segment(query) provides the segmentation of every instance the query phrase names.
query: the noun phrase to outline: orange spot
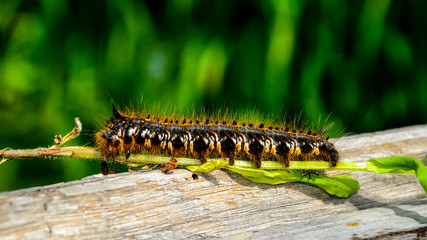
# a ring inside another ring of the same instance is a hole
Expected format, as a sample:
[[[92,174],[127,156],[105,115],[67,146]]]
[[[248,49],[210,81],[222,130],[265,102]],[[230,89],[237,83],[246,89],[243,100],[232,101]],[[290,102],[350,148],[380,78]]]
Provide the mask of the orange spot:
[[[358,223],[352,222],[347,223],[348,226],[353,226],[351,227],[358,226]]]

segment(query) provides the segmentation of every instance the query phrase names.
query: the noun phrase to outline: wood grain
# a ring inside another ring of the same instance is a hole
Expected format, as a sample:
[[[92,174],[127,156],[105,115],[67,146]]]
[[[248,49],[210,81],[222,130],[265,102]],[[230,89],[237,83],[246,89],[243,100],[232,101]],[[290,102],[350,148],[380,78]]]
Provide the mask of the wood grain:
[[[331,239],[339,237],[339,239],[378,238],[413,238],[425,236],[427,229],[427,196],[414,175],[387,174],[381,175],[363,172],[329,172],[330,175],[344,174],[357,179],[361,185],[360,191],[345,200],[330,196],[318,188],[299,183],[283,184],[273,186],[253,183],[234,173],[223,171],[216,171],[210,174],[200,175],[198,180],[194,180],[191,173],[183,169],[175,169],[172,174],[164,174],[159,170],[103,176],[99,174],[78,181],[11,192],[0,193],[0,239],[129,239],[165,238],[182,239],[214,238],[229,239],[278,239]],[[409,156],[423,159],[427,151],[427,125],[422,125],[374,133],[357,135],[336,139],[336,146],[340,153],[341,161],[358,162],[374,158],[393,156]]]

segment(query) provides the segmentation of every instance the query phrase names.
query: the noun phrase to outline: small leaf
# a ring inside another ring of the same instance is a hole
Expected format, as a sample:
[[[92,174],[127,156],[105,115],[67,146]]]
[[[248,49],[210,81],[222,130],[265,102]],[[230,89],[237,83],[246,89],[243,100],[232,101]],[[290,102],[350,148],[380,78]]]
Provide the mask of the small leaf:
[[[416,159],[411,157],[388,157],[390,158],[372,159],[368,160],[367,163],[370,164],[369,169],[374,172],[379,173],[404,173],[410,171],[414,171],[417,177],[425,192],[427,192],[427,168],[423,164],[423,163]]]
[[[197,166],[188,166],[187,169],[194,173],[208,173],[213,172],[213,171],[218,169],[223,168],[228,165],[228,160],[224,159],[216,159],[207,162],[201,165]]]
[[[350,177],[346,176],[340,176],[328,177],[322,174],[311,174],[311,176],[307,175],[302,176],[299,171],[294,171],[294,175],[293,178],[298,180],[299,182],[303,182],[311,184],[316,186],[320,188],[331,195],[338,197],[348,197],[351,193],[355,193],[360,189],[360,185],[358,181]]]
[[[237,173],[243,176],[249,180],[253,182],[268,184],[274,185],[283,183],[292,182],[294,181],[290,170],[267,171],[265,170],[250,168],[241,167],[233,166],[226,166],[225,168],[229,170]]]
[[[258,169],[237,167],[235,166],[227,166],[226,169],[237,173],[243,176],[249,180],[253,182],[268,184],[278,184],[292,182],[305,182],[316,186],[322,189],[326,192],[332,195],[339,197],[348,197],[352,193],[357,192],[360,188],[359,182],[356,180],[346,176],[337,176],[330,178],[324,175],[320,174],[312,174],[311,176],[307,175],[302,176],[300,171],[280,170],[282,171],[269,171]]]

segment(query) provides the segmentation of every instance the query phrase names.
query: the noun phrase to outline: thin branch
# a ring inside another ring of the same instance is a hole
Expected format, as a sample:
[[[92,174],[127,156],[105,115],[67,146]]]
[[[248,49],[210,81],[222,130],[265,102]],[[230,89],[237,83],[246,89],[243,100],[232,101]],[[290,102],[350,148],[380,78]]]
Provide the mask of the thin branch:
[[[106,160],[96,148],[87,147],[73,146],[74,147],[50,148],[43,148],[20,150],[4,149],[0,151],[0,157],[5,158],[17,159],[18,158],[32,158],[55,157],[75,158],[84,159],[100,160],[104,161]],[[318,161],[290,161],[290,167],[285,167],[280,163],[276,161],[262,161],[262,169],[275,170],[285,169],[292,170],[336,170],[359,171],[371,171],[369,162],[339,162],[336,167],[331,167],[328,162]],[[144,154],[135,154],[126,159],[125,155],[121,155],[116,158],[116,161],[132,167],[140,167],[149,164],[168,164],[171,158],[172,157],[158,155]],[[180,166],[191,166],[200,165],[200,161],[196,159],[186,158],[177,158],[178,164]],[[240,160],[235,160],[235,166],[240,167],[248,167],[253,168],[253,165],[252,161]],[[414,174],[414,171],[402,171],[403,174]],[[208,161],[215,160],[213,159],[208,159]]]

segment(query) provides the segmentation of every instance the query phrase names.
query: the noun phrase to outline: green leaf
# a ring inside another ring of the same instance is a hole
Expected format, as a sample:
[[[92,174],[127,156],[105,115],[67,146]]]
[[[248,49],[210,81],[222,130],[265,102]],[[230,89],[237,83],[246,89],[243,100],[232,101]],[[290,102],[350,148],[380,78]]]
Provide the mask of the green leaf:
[[[360,187],[359,182],[352,178],[345,176],[335,176],[330,178],[324,175],[319,174],[301,175],[301,171],[285,169],[279,170],[270,170],[256,169],[252,168],[250,164],[247,166],[238,166],[243,163],[236,161],[236,166],[230,166],[227,160],[221,159],[215,159],[199,166],[192,166],[186,167],[191,171],[197,173],[208,173],[220,168],[224,168],[237,173],[243,176],[253,182],[268,184],[278,184],[290,182],[305,182],[317,186],[330,194],[339,197],[348,197],[350,194],[358,191]],[[373,159],[369,160],[365,163],[340,163],[335,169],[339,169],[341,165],[341,170],[349,170],[368,171],[381,174],[388,173],[415,174],[423,188],[427,193],[427,169],[421,162],[414,158],[408,157],[389,157],[391,158]],[[301,162],[299,168],[307,162]],[[315,167],[325,167],[320,165]],[[266,166],[269,168],[274,166]],[[319,164],[315,162],[314,164]]]
[[[228,160],[224,159],[214,159],[216,160],[211,160],[201,165],[197,166],[188,166],[187,169],[194,173],[208,173],[213,172],[213,171],[218,169],[223,168],[228,165]]]
[[[369,170],[380,174],[385,173],[404,173],[410,171],[414,171],[417,177],[425,192],[427,192],[427,168],[418,159],[410,157],[388,157],[390,158],[372,159],[368,160],[367,162]]]
[[[243,176],[249,180],[253,182],[268,184],[272,185],[290,182],[294,182],[295,181],[292,176],[292,171],[288,170],[267,171],[265,170],[250,168],[231,166],[227,165],[229,166],[224,167],[229,170],[237,173]]]
[[[268,171],[259,169],[247,168],[232,166],[226,166],[225,168],[229,170],[237,173],[243,176],[249,180],[253,182],[268,184],[278,184],[290,182],[303,182],[311,184],[316,186],[322,189],[331,195],[339,197],[348,197],[352,193],[357,192],[360,188],[359,182],[356,180],[346,176],[337,176],[330,178],[324,175],[320,174],[311,174],[311,177],[307,174],[302,177],[301,171],[282,170],[278,171]]]
[[[355,193],[360,189],[360,185],[358,181],[350,177],[346,176],[341,176],[328,177],[322,174],[318,175],[316,174],[312,174],[311,179],[306,175],[302,177],[301,181],[309,183],[315,185],[331,195],[338,197],[348,197],[351,193]]]

